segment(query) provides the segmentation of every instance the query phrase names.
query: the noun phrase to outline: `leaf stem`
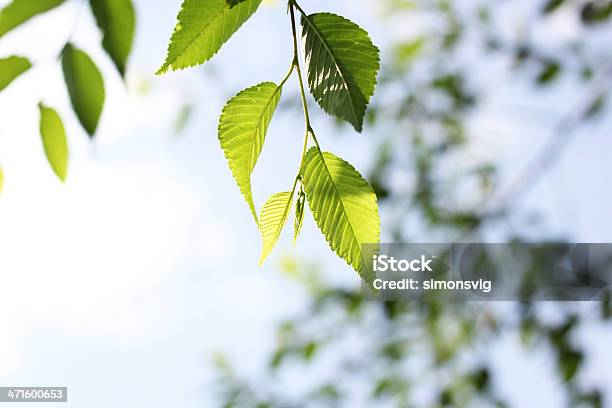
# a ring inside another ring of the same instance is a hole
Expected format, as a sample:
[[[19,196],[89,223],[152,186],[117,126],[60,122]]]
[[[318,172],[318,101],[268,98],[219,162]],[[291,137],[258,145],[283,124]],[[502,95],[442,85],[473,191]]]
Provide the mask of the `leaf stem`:
[[[293,0],[290,0],[289,7],[291,19],[292,32],[293,36],[294,59],[293,64],[296,68],[298,76],[300,89],[300,94],[303,106],[305,121],[307,129],[307,132],[312,130],[310,120],[309,112],[307,103],[305,90],[303,82],[303,78],[299,61],[298,52],[297,34],[296,25],[294,6],[295,4]]]
[[[291,65],[287,73],[277,87],[277,90],[282,88],[292,74],[294,69],[295,69],[295,63],[292,61]]]
[[[300,95],[303,107],[306,129],[299,171],[296,181],[301,178],[302,170],[307,149],[309,135],[310,135],[320,151],[320,148],[310,121],[310,117],[302,72],[299,61],[296,23],[295,14],[295,6],[303,15],[304,13],[296,2],[295,0],[288,0],[289,11],[290,13],[293,38],[294,57],[293,64],[295,66],[298,76],[298,80],[300,92]]]

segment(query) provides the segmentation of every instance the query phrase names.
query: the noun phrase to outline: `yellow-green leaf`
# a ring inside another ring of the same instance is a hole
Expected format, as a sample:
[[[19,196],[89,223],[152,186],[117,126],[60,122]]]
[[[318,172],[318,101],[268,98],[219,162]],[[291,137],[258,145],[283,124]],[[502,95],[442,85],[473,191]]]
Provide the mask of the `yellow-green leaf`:
[[[251,176],[263,147],[267,130],[281,96],[281,88],[270,82],[265,82],[242,91],[228,101],[224,108],[219,122],[218,133],[220,143],[233,175],[257,223],[257,215],[253,201],[251,187]]]
[[[377,81],[377,73],[380,67],[379,49],[372,43],[367,32],[354,23],[338,15],[327,13],[319,13],[302,17],[302,31],[309,86],[312,94],[324,111],[351,123],[356,130],[361,132],[367,106],[374,92]]]
[[[202,64],[214,56],[222,46],[256,11],[262,0],[244,0],[240,2],[223,0],[184,0],[178,16],[178,23],[171,38],[166,59],[158,74],[163,74],[170,69],[177,70]]]
[[[45,106],[39,103],[40,117],[40,132],[42,139],[44,150],[48,161],[51,167],[57,176],[61,181],[65,181],[68,167],[68,147],[65,130],[64,126],[60,117],[54,109]]]
[[[305,194],[301,188],[296,201],[296,208],[294,224],[294,235],[293,242],[295,246],[295,242],[296,243],[302,228],[304,216],[305,204]]]
[[[0,10],[0,38],[8,32],[24,23],[36,15],[43,13],[61,5],[66,0],[13,0],[13,1]]]
[[[83,51],[75,47],[71,44],[67,44],[62,53],[62,64],[65,80],[68,90],[72,106],[80,122],[91,138],[95,134],[103,108],[105,99],[105,91],[103,78],[98,68],[88,55]]]
[[[98,26],[103,33],[103,39],[102,43],[103,47],[113,61],[121,75],[125,75],[127,61],[131,51],[134,38],[136,22],[136,17],[132,0],[90,0],[90,4]]]
[[[0,91],[5,89],[18,77],[25,72],[29,70],[32,66],[30,62],[27,58],[15,56],[11,56],[11,57],[0,59]]]
[[[262,264],[273,249],[279,237],[291,211],[293,196],[293,192],[283,192],[274,195],[268,199],[262,209],[260,219],[260,230],[263,240],[263,247],[260,259],[260,265]]]
[[[380,222],[376,195],[372,188],[362,176],[348,163],[330,153],[320,151],[317,147],[313,147],[306,154],[303,178],[307,201],[317,224],[324,235],[331,248],[335,252],[357,271],[366,282],[371,283],[373,276],[366,276],[367,268],[363,268],[365,260],[361,244],[379,243],[380,237]]]

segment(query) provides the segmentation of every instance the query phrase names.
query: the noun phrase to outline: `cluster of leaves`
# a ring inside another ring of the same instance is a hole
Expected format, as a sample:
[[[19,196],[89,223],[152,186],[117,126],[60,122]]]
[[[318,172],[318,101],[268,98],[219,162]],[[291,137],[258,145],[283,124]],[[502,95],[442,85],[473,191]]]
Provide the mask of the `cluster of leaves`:
[[[374,93],[379,67],[379,51],[372,43],[367,32],[354,23],[338,15],[327,13],[308,14],[293,0],[289,0],[288,5],[293,36],[294,55],[287,74],[280,83],[264,82],[241,91],[225,105],[219,122],[218,137],[232,173],[262,234],[263,246],[260,263],[269,255],[276,243],[291,213],[295,202],[294,241],[298,237],[302,224],[306,202],[331,248],[361,275],[364,260],[361,245],[367,243],[378,243],[380,238],[380,225],[376,195],[372,188],[352,165],[331,153],[322,151],[311,126],[298,50],[298,39],[295,15],[297,10],[301,15],[301,37],[310,93],[325,112],[351,124],[358,133],[362,131],[367,106]],[[305,132],[303,149],[298,171],[291,189],[274,195],[264,204],[258,217],[251,189],[251,176],[263,148],[267,132],[281,97],[283,87],[295,71],[300,88],[305,119]],[[257,10],[262,0],[224,1],[207,1],[185,0],[178,15],[178,22],[169,44],[167,58],[158,73],[199,65],[211,59],[230,38]],[[310,140],[315,145],[308,149]]]
[[[259,370],[253,378],[243,376],[226,361],[218,359],[220,406],[239,407],[338,406],[510,406],[496,385],[504,378],[491,364],[489,351],[510,339],[522,338],[526,356],[551,357],[555,370],[552,380],[558,383],[556,396],[568,405],[598,408],[610,405],[610,395],[584,376],[590,350],[580,341],[585,328],[612,324],[611,291],[600,302],[578,304],[565,302],[497,304],[419,303],[377,303],[365,300],[359,291],[328,286],[317,266],[292,260],[285,262],[285,269],[307,287],[311,300],[307,309],[279,325],[275,347],[266,357],[269,364]],[[563,74],[574,72],[580,80],[575,82],[575,94],[586,93],[586,104],[577,109],[576,125],[589,122],[606,112],[606,87],[594,87],[591,76],[582,74],[606,65],[610,53],[588,52],[588,40],[596,36],[587,30],[582,43],[566,47],[543,47],[530,37],[505,38],[496,21],[508,18],[498,2],[481,2],[473,16],[468,5],[459,12],[452,1],[385,0],[390,22],[412,12],[422,21],[434,21],[436,26],[412,38],[395,38],[394,51],[381,71],[378,103],[371,105],[367,117],[370,129],[382,138],[369,179],[390,222],[389,228],[396,241],[452,240],[459,236],[479,240],[478,232],[512,224],[512,214],[504,205],[494,212],[481,212],[488,198],[500,188],[495,165],[488,163],[448,168],[448,162],[464,154],[465,146],[472,136],[465,122],[482,101],[479,89],[497,89],[498,85],[476,75],[486,64],[510,60],[515,81],[533,83],[533,100],[556,85]],[[581,19],[587,4],[608,2],[557,1],[559,7],[576,7],[576,15]],[[456,198],[460,188],[465,198],[466,181],[470,181],[470,204]],[[508,240],[524,238],[520,226],[513,226]],[[478,38],[482,39],[483,57],[472,58]],[[559,67],[555,75],[544,73],[552,62]],[[538,392],[536,385],[533,390],[522,390],[524,398]],[[544,20],[560,8],[551,9],[541,15]],[[463,59],[462,49],[471,46],[468,59]],[[285,387],[300,377],[300,387]],[[411,188],[395,181],[409,179]],[[423,391],[432,398],[423,404]],[[554,322],[549,317],[551,308],[556,312]],[[537,11],[546,2],[534,2]],[[542,177],[542,168],[533,177]]]
[[[103,76],[95,63],[87,53],[73,44],[70,37],[63,47],[59,56],[67,90],[76,117],[90,138],[94,138],[105,103],[105,89]],[[131,0],[88,0],[90,8],[103,35],[102,46],[113,62],[121,76],[125,76],[126,67],[133,43],[136,22],[135,11]],[[69,158],[69,150],[65,128],[62,120],[57,111],[41,102],[39,106],[40,114],[40,132],[45,153],[51,167],[60,180],[64,181],[67,175]],[[63,5],[67,0],[14,0],[0,10],[0,38],[35,17]],[[0,59],[0,92],[8,87],[12,82],[35,66],[28,58],[21,56],[10,56]]]

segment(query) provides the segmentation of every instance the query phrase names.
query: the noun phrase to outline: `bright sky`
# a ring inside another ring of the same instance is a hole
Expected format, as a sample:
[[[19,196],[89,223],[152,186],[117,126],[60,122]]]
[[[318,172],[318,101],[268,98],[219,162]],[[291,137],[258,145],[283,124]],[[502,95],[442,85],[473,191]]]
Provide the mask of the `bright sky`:
[[[259,362],[258,356],[271,339],[273,323],[303,304],[300,290],[280,276],[275,268],[282,254],[289,252],[325,263],[332,279],[357,284],[353,271],[329,253],[313,222],[307,218],[298,248],[293,249],[287,234],[263,270],[256,267],[261,240],[223,158],[215,133],[217,117],[225,99],[238,90],[265,80],[279,81],[289,65],[290,47],[284,5],[266,5],[208,67],[155,78],[151,75],[161,63],[180,1],[137,0],[139,27],[127,91],[98,45],[100,38],[86,9],[73,0],[47,18],[37,20],[0,40],[0,55],[26,54],[40,64],[0,95],[0,160],[6,176],[0,208],[0,385],[69,385],[70,407],[196,407],[205,406],[211,351],[227,351],[247,370]],[[60,50],[77,16],[79,23],[74,36],[75,44],[87,50],[102,68],[106,76],[107,102],[95,145],[90,144],[69,109],[59,66],[54,57]],[[253,184],[260,206],[268,195],[289,187],[296,169],[302,133],[299,116],[289,113],[276,117]],[[39,100],[58,109],[68,128],[71,159],[67,184],[60,184],[47,166],[39,139],[36,106]],[[562,171],[551,176],[551,189],[558,183],[572,186],[572,195],[593,192],[595,170],[609,167],[604,149],[594,152],[592,143],[602,135],[594,132],[574,151]],[[327,117],[316,117],[315,124],[327,149],[338,152],[365,172],[372,142],[367,135],[337,134]],[[389,34],[373,17],[375,1],[365,2],[366,7],[353,7],[351,2],[327,2],[318,0],[306,2],[308,10],[334,10],[369,28],[376,43],[384,44]],[[516,134],[509,125],[490,115],[473,126],[491,130],[499,140],[487,139],[476,153],[495,158],[517,152],[519,142],[507,140]],[[575,211],[580,212],[579,236],[592,241],[612,239],[610,220],[591,219],[607,212],[610,200],[599,200]],[[179,139],[172,134],[173,123],[184,99],[198,103],[192,122]],[[491,99],[491,109],[501,111],[518,97],[509,91],[504,98]],[[581,157],[588,157],[584,172],[572,172]],[[150,81],[152,90],[141,96],[135,89]]]

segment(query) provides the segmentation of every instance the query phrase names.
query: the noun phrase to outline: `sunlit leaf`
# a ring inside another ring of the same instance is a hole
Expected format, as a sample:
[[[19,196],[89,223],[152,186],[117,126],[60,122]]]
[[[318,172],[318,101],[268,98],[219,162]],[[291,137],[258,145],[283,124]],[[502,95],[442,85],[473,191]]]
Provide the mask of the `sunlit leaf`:
[[[55,173],[61,181],[65,181],[68,165],[68,148],[65,129],[61,119],[55,110],[45,106],[39,103],[40,117],[40,132],[42,139],[44,149],[48,162]]]
[[[306,155],[304,170],[304,186],[309,207],[320,229],[333,250],[359,273],[366,282],[371,283],[372,276],[365,276],[367,268],[363,268],[364,262],[361,244],[380,242],[380,223],[377,200],[372,188],[362,176],[348,163],[330,153],[323,153],[316,147],[312,147]]]
[[[229,39],[259,7],[261,0],[247,0],[236,2],[229,2],[225,0],[184,0],[178,16],[178,23],[171,38],[166,59],[158,74],[163,74],[170,69],[177,70],[201,64],[212,58]]]
[[[11,56],[11,57],[0,59],[0,91],[5,89],[18,77],[22,74],[30,69],[32,65],[28,59],[23,57]]]
[[[328,113],[350,122],[357,131],[361,131],[367,106],[374,92],[377,80],[377,73],[380,67],[379,50],[372,43],[367,32],[354,23],[340,16],[328,13],[319,13],[302,17],[303,41],[308,72],[308,81],[312,94],[321,107]]]
[[[8,32],[26,22],[33,17],[39,14],[43,13],[61,5],[66,0],[14,0],[1,10],[0,11],[0,38]]]
[[[262,264],[273,249],[279,237],[291,211],[293,196],[293,192],[284,192],[276,194],[269,198],[263,207],[261,213],[259,225],[263,240],[263,247],[260,259],[260,265]]]
[[[251,184],[250,178],[261,152],[264,142],[268,127],[270,123],[281,96],[281,89],[275,84],[268,81],[242,91],[234,97],[230,99],[224,108],[220,120],[218,130],[218,136],[233,175],[242,193],[245,198],[256,221],[257,216],[252,197]]]
[[[103,108],[105,99],[105,93],[103,77],[95,64],[86,53],[70,44],[68,44],[64,49],[62,53],[62,64],[65,80],[73,108],[81,124],[91,138],[95,134]]]
[[[125,75],[126,64],[132,48],[135,32],[136,18],[133,4],[131,0],[90,0],[90,5],[96,20],[97,24],[103,33],[103,38],[102,45],[113,61],[121,75]]]

